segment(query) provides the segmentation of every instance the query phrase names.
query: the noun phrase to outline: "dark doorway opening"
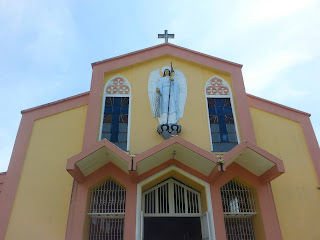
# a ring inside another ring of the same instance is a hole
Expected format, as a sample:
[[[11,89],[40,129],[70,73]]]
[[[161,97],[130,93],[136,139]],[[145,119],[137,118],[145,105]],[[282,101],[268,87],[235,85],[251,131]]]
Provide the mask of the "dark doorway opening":
[[[202,240],[201,233],[201,223],[199,217],[144,217],[144,240]]]

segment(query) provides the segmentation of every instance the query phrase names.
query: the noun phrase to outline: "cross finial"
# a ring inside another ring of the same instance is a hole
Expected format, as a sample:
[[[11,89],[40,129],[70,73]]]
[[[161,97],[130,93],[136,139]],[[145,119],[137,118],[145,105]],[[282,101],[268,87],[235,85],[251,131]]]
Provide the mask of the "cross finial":
[[[164,34],[158,34],[158,38],[165,38],[165,43],[168,43],[168,38],[174,38],[174,34],[168,34],[168,30],[166,30],[165,29]]]

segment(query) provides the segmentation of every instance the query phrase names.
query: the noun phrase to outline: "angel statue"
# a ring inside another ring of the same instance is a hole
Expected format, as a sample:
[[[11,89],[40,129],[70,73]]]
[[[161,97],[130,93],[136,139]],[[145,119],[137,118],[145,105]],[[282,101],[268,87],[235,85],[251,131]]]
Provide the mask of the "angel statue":
[[[150,73],[148,88],[148,92],[153,116],[158,118],[160,125],[166,124],[170,125],[177,124],[178,120],[183,117],[184,109],[186,101],[187,95],[187,90],[186,79],[184,75],[181,71],[172,69],[165,65],[161,70],[159,69],[155,70]]]

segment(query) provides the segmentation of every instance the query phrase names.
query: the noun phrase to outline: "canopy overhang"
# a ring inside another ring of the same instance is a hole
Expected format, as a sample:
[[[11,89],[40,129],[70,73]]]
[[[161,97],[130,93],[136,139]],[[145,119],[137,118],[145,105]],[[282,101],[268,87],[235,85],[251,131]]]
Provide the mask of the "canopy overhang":
[[[140,175],[164,163],[169,160],[174,159],[180,162],[205,175],[205,176],[209,176],[212,170],[217,166],[218,158],[213,154],[204,150],[201,148],[177,136],[174,136],[158,145],[138,155],[134,158],[134,162],[138,175]]]
[[[229,152],[223,156],[224,163],[224,167],[227,169],[232,163],[236,163],[249,171],[260,178],[264,182],[269,182],[279,176],[285,172],[283,161],[278,158],[260,147],[251,142],[247,141],[243,141],[235,147]]]
[[[103,139],[96,144],[91,147],[72,157],[67,161],[67,171],[79,182],[83,182],[86,177],[105,165],[110,162],[111,162],[117,166],[125,172],[128,173],[131,165],[131,157],[125,152],[107,140]]]
[[[103,139],[93,146],[70,158],[67,163],[67,171],[79,182],[84,182],[86,177],[105,165],[110,162],[114,164],[128,174],[134,176],[138,176],[148,172],[153,169],[173,159],[180,162],[186,166],[208,177],[208,181],[214,181],[214,179],[227,170],[232,163],[236,163],[258,177],[264,182],[269,182],[284,173],[284,166],[281,160],[260,147],[248,141],[243,141],[235,147],[229,152],[221,156],[221,161],[216,155],[201,148],[177,136],[174,136],[167,140],[134,157],[131,156],[107,140]]]

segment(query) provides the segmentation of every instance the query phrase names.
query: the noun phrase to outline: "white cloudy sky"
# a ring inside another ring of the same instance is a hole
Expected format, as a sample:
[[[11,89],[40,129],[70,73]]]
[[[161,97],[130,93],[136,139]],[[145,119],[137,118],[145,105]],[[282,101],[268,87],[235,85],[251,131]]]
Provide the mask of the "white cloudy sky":
[[[91,67],[90,63],[159,44],[164,41],[157,39],[157,35],[167,29],[176,36],[171,43],[221,58],[243,64],[243,74],[247,92],[312,114],[311,118],[318,140],[320,136],[320,113],[319,109],[320,95],[320,84],[318,74],[320,59],[320,0],[234,0],[224,1],[212,0],[195,2],[190,0],[176,1],[163,0],[159,1],[142,0],[130,1],[80,1],[0,0],[0,76],[1,86],[0,102],[1,106],[0,119],[0,171],[6,172],[21,117],[20,111],[32,107],[84,92],[89,90],[91,77]]]

